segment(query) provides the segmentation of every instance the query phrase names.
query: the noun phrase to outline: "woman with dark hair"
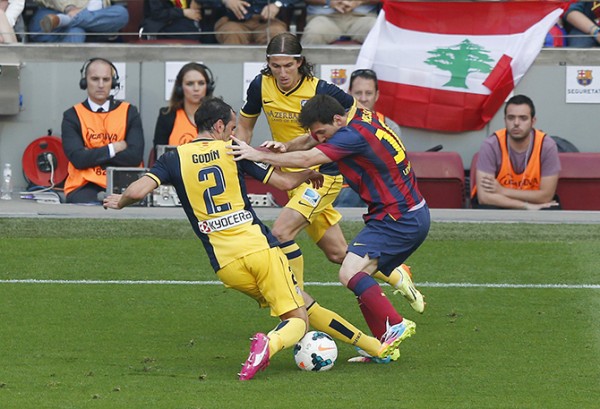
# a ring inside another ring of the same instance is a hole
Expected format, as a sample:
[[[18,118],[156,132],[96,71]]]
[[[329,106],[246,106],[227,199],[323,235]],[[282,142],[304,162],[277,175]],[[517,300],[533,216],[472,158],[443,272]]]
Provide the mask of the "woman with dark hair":
[[[184,65],[177,74],[168,106],[160,109],[154,133],[154,149],[158,145],[180,145],[188,142],[197,137],[197,132],[194,115],[205,96],[212,96],[215,86],[213,74],[208,67],[201,63],[191,62]]]

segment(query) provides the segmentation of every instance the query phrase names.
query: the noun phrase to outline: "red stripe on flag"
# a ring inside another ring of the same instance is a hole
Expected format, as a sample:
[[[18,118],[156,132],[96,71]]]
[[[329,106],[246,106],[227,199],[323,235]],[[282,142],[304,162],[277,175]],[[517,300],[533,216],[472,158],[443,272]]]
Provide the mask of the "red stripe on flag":
[[[495,114],[502,104],[505,99],[515,87],[513,73],[511,65],[512,58],[506,55],[503,55],[493,70],[482,84],[492,91],[482,107],[482,112],[481,116],[485,123],[492,119]]]
[[[397,26],[409,30],[441,34],[464,35],[493,35],[522,33],[540,21],[540,19],[555,10],[564,6],[565,1],[551,0],[541,1],[458,2],[408,2],[386,1],[383,8],[386,13],[386,20]]]
[[[402,126],[427,129],[448,132],[461,132],[479,129],[483,127],[502,105],[512,88],[505,87],[488,95],[440,90],[429,88],[384,81],[379,80],[380,95],[375,109]]]

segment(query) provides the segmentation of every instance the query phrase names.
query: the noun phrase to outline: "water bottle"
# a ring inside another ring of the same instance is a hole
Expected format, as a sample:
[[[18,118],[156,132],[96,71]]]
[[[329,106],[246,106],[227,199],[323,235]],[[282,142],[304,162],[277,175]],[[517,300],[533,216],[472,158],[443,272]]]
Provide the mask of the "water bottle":
[[[3,176],[2,183],[0,191],[0,199],[5,200],[12,200],[12,174],[11,165],[7,163],[4,168],[3,172]]]

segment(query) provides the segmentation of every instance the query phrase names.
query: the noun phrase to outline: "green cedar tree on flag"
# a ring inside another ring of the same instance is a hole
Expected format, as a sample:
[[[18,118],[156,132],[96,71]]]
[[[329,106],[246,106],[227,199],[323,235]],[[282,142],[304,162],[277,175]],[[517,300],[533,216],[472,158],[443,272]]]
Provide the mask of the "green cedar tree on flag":
[[[376,23],[363,44],[355,68],[371,68],[378,74],[380,94],[376,109],[403,126],[450,132],[458,132],[480,129],[492,118],[539,54],[546,35],[562,13],[562,3],[555,1],[448,2],[402,2],[386,1]]]

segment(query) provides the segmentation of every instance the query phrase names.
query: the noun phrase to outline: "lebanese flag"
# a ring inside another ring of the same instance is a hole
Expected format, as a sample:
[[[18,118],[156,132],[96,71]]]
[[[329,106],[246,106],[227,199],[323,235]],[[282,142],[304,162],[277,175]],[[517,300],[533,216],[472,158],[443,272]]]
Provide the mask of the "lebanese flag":
[[[480,129],[492,118],[535,60],[543,44],[546,35],[562,13],[561,3],[552,1],[454,2],[404,2],[386,1],[375,25],[366,38],[357,60],[356,68],[372,68],[378,75],[380,94],[376,109],[403,126],[450,132],[459,132]]]

